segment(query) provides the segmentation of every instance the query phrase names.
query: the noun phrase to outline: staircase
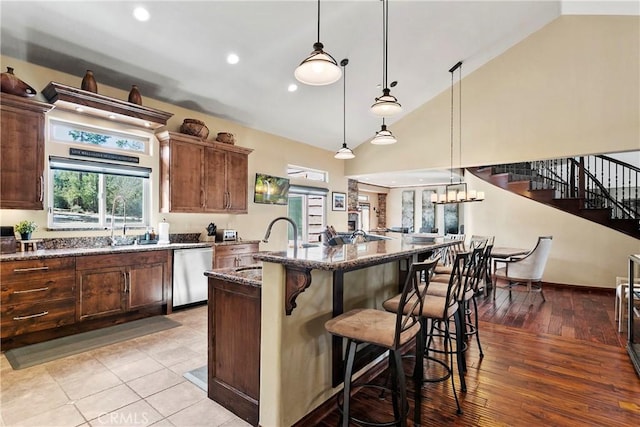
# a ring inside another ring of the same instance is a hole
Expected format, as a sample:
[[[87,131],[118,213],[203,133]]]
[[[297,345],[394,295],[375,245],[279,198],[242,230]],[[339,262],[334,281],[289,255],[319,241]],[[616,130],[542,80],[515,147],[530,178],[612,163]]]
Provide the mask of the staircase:
[[[595,222],[634,237],[640,239],[640,168],[603,155],[589,156],[517,163],[468,169],[476,176],[501,188]]]

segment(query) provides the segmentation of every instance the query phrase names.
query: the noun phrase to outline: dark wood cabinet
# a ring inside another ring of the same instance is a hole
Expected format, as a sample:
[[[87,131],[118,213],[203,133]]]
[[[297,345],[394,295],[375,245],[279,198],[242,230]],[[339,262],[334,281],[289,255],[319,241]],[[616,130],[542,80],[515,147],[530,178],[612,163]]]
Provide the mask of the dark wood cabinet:
[[[253,258],[253,254],[258,252],[258,243],[238,243],[234,244],[214,245],[214,268],[228,268],[244,266],[257,263]]]
[[[258,426],[260,386],[261,287],[240,284],[217,279],[209,278],[208,333],[209,346],[208,357],[208,397],[221,404],[252,425]]]
[[[25,98],[3,93],[0,105],[0,139],[0,204],[3,209],[20,209],[43,210],[44,186],[44,135],[45,113],[53,108],[53,105],[35,101]]]
[[[233,145],[202,140],[196,137],[174,132],[165,131],[157,134],[160,144],[160,172],[161,212],[170,212],[246,213],[248,205],[248,156],[253,150]]]
[[[170,251],[149,251],[147,252],[88,256],[78,258],[76,269],[78,288],[77,309],[79,321],[98,317],[121,314],[146,307],[166,304],[167,292],[170,282],[169,262],[171,258]]]
[[[0,263],[0,284],[1,294],[0,317],[0,336],[3,338],[64,326],[75,322],[75,257],[65,257],[45,260],[31,260],[4,262]]]

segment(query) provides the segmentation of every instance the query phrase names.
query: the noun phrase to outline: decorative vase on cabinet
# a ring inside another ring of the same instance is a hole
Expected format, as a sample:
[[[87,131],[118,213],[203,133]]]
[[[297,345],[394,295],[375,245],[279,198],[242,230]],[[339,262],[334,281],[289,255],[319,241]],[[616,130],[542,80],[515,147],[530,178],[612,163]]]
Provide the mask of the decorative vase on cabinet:
[[[142,105],[142,101],[141,94],[137,86],[133,84],[128,97],[128,102],[139,105]]]
[[[36,90],[14,75],[14,69],[11,67],[7,67],[7,71],[1,74],[1,91],[7,93],[19,96],[27,97],[31,97],[36,94]]]
[[[85,75],[81,83],[81,89],[84,90],[95,93],[97,93],[97,84],[94,76],[92,71],[91,70],[87,70]]]

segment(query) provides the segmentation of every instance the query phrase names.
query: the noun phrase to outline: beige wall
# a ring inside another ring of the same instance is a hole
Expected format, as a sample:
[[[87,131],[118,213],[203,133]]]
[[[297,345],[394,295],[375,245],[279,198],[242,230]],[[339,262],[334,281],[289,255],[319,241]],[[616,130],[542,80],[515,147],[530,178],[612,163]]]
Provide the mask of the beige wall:
[[[552,158],[574,155],[636,150],[640,148],[640,16],[562,16],[463,79],[462,84],[462,166],[473,166]],[[448,90],[389,127],[400,141],[392,146],[359,145],[355,150],[356,159],[346,165],[347,176],[393,170],[409,170],[449,168],[450,164],[450,95]],[[457,139],[454,149],[454,167],[458,163],[459,153]]]
[[[562,16],[542,29],[463,79],[462,166],[471,166],[543,159],[585,154],[640,150],[640,18],[636,16]],[[640,242],[623,234],[510,193],[468,176],[470,188],[485,191],[486,201],[465,205],[464,223],[466,233],[496,235],[496,246],[532,247],[539,235],[554,235],[554,243],[544,279],[551,282],[615,288],[615,276],[626,275],[627,255],[640,252]],[[364,143],[356,148],[356,162],[347,164],[347,175],[407,169],[449,168],[449,140],[449,90],[391,126],[399,141],[396,145],[382,147]],[[401,188],[390,191],[387,209],[388,225],[400,225]],[[456,140],[454,151],[455,167],[459,154]],[[418,195],[415,206],[421,203]]]
[[[270,220],[278,216],[286,216],[286,206],[253,204],[253,183],[256,171],[285,177],[287,164],[291,164],[329,171],[329,184],[323,185],[331,191],[347,192],[347,181],[344,176],[344,161],[334,159],[332,152],[249,128],[230,121],[192,111],[148,98],[142,93],[143,105],[175,114],[164,129],[177,132],[184,118],[196,118],[204,121],[210,130],[209,139],[214,139],[217,132],[228,131],[236,135],[236,144],[255,150],[249,156],[249,202],[247,215],[159,213],[158,197],[159,191],[158,173],[159,169],[158,142],[154,139],[152,162],[153,206],[151,224],[156,224],[164,218],[171,224],[170,233],[204,232],[207,225],[214,221],[219,228],[236,228],[243,239],[261,239]],[[80,86],[82,76],[74,76],[31,64],[2,55],[0,59],[0,67],[12,66],[15,70],[15,75],[40,91],[51,81],[76,87]],[[39,227],[32,237],[41,238],[108,235],[106,231],[46,231],[47,218],[46,211],[5,210],[0,210],[0,224],[12,225],[23,219],[35,220]],[[261,245],[261,250],[278,250],[284,248],[287,234],[283,224],[277,224],[269,243]],[[333,211],[327,208],[327,223],[332,224],[339,230],[346,230],[347,212]],[[128,92],[102,85],[97,75],[98,93],[118,99],[127,99]],[[77,120],[100,124],[99,121],[71,113],[65,113],[66,117],[75,116]],[[291,183],[316,185],[303,180],[296,180]],[[47,102],[39,92],[35,99]],[[61,115],[54,109],[50,115]],[[49,156],[49,147],[45,153]]]

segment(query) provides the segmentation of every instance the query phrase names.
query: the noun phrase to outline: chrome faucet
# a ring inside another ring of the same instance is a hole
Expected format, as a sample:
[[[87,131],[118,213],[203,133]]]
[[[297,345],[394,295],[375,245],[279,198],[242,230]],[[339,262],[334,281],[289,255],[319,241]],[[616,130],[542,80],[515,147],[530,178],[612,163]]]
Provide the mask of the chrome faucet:
[[[282,220],[289,222],[293,228],[294,240],[294,257],[296,257],[298,244],[297,243],[297,236],[298,232],[296,223],[292,219],[282,216],[284,217],[278,217],[272,220],[269,224],[262,242],[267,243],[270,236],[272,227],[277,221]]]
[[[127,235],[126,234],[126,203],[125,199],[122,195],[118,195],[114,197],[112,208],[111,217],[111,238],[110,236],[111,243],[111,247],[116,245],[114,238],[114,222],[116,202],[121,199],[123,207],[123,236]]]

